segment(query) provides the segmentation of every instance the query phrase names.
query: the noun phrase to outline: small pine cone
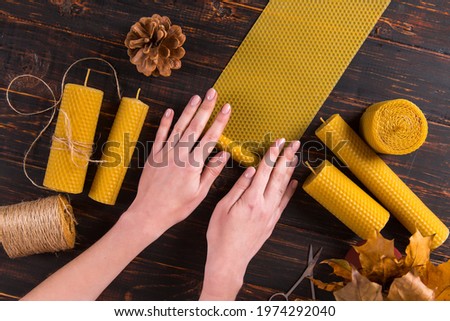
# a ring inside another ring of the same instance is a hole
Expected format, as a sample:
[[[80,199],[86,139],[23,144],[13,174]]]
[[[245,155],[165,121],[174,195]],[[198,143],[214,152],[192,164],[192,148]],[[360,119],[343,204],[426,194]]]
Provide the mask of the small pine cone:
[[[125,45],[128,49],[128,53],[130,60],[137,68],[137,70],[147,76],[170,76],[173,69],[181,69],[181,59],[185,56],[185,51],[182,47],[187,37],[182,32],[181,26],[173,25],[168,17],[155,14],[151,17],[143,17],[136,23],[131,28],[125,40]]]

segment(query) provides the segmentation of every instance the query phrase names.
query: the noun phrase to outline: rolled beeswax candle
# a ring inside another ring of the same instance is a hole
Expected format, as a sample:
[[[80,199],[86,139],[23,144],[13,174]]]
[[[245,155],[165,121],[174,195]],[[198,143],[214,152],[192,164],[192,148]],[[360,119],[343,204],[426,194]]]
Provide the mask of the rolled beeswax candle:
[[[335,153],[337,157],[343,161],[355,175],[402,224],[413,234],[417,228],[424,236],[434,235],[432,246],[433,249],[439,247],[448,238],[449,230],[443,223],[406,185],[386,164],[351,128],[340,116],[336,114],[329,119],[316,131],[316,135]]]
[[[312,197],[329,211],[356,234],[363,239],[367,239],[372,236],[375,230],[379,232],[385,225],[389,218],[389,212],[328,161],[326,160],[309,176],[303,185],[303,189]]]
[[[237,161],[242,165],[247,166],[255,166],[259,160],[257,156],[246,149],[243,145],[235,143],[230,139],[223,135],[221,135],[218,141],[219,148],[230,153],[233,159]]]
[[[415,151],[425,142],[428,132],[428,126],[426,118],[420,109],[410,101],[402,99],[396,99],[375,104],[367,108],[360,121],[360,132],[368,144],[376,151],[380,153],[396,155],[404,155]]]
[[[64,90],[48,162],[43,185],[46,187],[57,191],[77,194],[82,192],[89,162],[92,151],[92,146],[98,120],[103,97],[103,92],[100,90],[76,84],[67,84]]]
[[[148,112],[149,106],[136,98],[123,98],[120,105],[105,147],[101,161],[96,173],[89,195],[89,197],[99,202],[110,205],[114,205],[120,190],[135,148],[137,140],[138,140]]]

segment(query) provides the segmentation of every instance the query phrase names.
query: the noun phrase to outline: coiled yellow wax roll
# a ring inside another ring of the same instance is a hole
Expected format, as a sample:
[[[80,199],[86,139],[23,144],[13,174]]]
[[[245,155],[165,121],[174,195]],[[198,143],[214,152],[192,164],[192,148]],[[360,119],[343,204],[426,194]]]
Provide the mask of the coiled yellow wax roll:
[[[437,248],[448,238],[449,230],[443,223],[407,186],[386,164],[351,128],[340,116],[336,114],[329,119],[316,131],[316,135],[345,163],[354,174],[403,225],[413,234],[417,228],[423,236],[435,235],[433,239],[432,247]]]
[[[89,195],[89,197],[99,202],[109,205],[114,205],[118,196],[134,150],[146,118],[149,106],[136,98],[123,98],[120,105],[105,147],[101,161],[96,173]]]
[[[104,93],[100,90],[76,84],[67,84],[64,90],[59,113],[43,184],[46,187],[57,191],[77,194],[82,192],[89,162],[92,151],[93,142]]]
[[[218,141],[218,147],[223,150],[229,152],[234,160],[238,161],[241,165],[246,166],[254,166],[258,163],[259,157],[251,152],[246,148],[240,144],[235,142],[223,135],[221,135]]]
[[[373,235],[375,230],[379,232],[385,225],[389,219],[389,212],[340,171],[327,160],[320,164],[308,178],[303,185],[303,189],[312,197],[329,211],[361,238],[366,239]]]
[[[377,103],[369,107],[362,116],[360,124],[360,132],[368,144],[376,151],[380,153],[396,155],[404,155],[415,151],[425,142],[428,132],[428,126],[426,118],[420,109],[413,103],[404,99],[398,99]]]

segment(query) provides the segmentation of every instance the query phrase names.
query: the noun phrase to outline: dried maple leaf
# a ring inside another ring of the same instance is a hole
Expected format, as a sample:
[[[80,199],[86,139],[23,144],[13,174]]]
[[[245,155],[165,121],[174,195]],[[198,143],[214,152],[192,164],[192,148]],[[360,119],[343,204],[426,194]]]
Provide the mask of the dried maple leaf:
[[[316,287],[322,290],[328,291],[329,292],[333,292],[343,288],[344,286],[344,282],[335,282],[327,283],[320,281],[321,280],[311,278],[312,281]]]
[[[445,298],[449,299],[450,291],[450,260],[437,266],[433,265],[431,262],[427,262],[426,266],[422,273],[421,278],[422,282],[429,288],[433,290],[435,294],[436,300],[445,300]]]
[[[401,276],[407,272],[402,269],[403,264],[402,260],[398,260],[395,255],[394,246],[394,241],[385,239],[378,231],[374,236],[369,238],[364,245],[354,247],[356,251],[359,255],[359,259],[361,263],[361,274],[362,274],[372,281],[383,285],[388,283],[397,277]]]
[[[408,270],[414,269],[415,274],[420,276],[424,272],[427,262],[429,262],[431,247],[433,236],[423,237],[419,230],[410,237],[410,242],[405,251],[406,255],[404,259],[404,268]]]
[[[397,278],[393,281],[388,294],[387,299],[393,301],[427,301],[434,300],[434,291],[429,288],[421,281],[420,277],[416,276],[410,272],[400,278]]]
[[[338,301],[382,301],[383,299],[381,291],[382,289],[381,285],[371,281],[364,276],[359,273],[356,269],[352,269],[352,281],[347,284],[346,286],[341,289],[334,292],[335,299]]]
[[[450,287],[448,287],[438,295],[435,299],[437,301],[450,301]]]
[[[351,281],[352,279],[352,268],[348,261],[341,259],[328,259],[330,260],[325,260],[320,263],[323,264],[327,264],[331,267],[333,268],[333,273],[338,276],[342,277],[345,281]]]

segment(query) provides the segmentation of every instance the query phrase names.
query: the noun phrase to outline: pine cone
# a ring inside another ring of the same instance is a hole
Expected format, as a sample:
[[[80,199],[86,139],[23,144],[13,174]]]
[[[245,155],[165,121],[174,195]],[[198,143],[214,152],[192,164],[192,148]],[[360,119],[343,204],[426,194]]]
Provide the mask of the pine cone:
[[[156,76],[162,75],[167,77],[171,75],[171,69],[181,69],[181,63],[180,59],[184,57],[185,51],[182,47],[187,37],[182,33],[181,27],[177,25],[172,25],[168,17],[155,14],[151,17],[143,17],[136,23],[131,28],[125,40],[125,45],[128,49],[128,53],[130,60],[137,68],[137,70],[147,76],[151,75]]]

